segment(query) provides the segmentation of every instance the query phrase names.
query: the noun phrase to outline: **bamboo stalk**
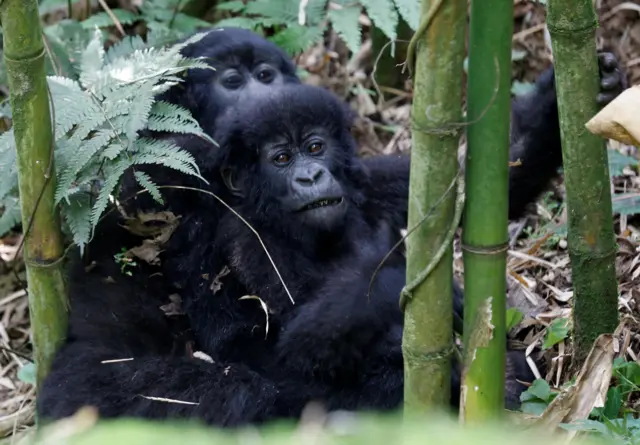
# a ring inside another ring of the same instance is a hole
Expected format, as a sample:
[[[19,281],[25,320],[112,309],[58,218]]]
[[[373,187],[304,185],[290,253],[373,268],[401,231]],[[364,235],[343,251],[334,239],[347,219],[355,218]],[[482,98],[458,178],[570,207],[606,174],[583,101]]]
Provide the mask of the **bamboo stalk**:
[[[482,420],[499,415],[504,409],[504,395],[506,316],[506,266],[508,239],[508,169],[510,136],[511,37],[513,30],[513,0],[494,0],[489,8],[484,0],[472,0],[470,26],[468,92],[468,119],[471,123],[467,130],[466,189],[467,196],[463,230],[463,252],[465,288],[464,327],[465,361],[461,393],[461,418],[467,421]],[[483,307],[491,311],[490,317],[480,320],[486,314],[479,309]]]
[[[596,99],[599,88],[599,82],[595,35],[597,19],[591,0],[550,0],[548,8],[548,24],[554,55],[556,85],[561,132],[568,215],[568,243],[572,268],[573,286],[574,365],[579,366],[586,357],[593,343],[600,334],[613,332],[618,324],[617,297],[617,287],[615,269],[615,256],[616,248],[613,226],[608,164],[605,143],[601,138],[587,131],[584,124],[599,111]]]
[[[465,0],[423,0],[420,25],[407,52],[410,65],[415,53],[414,88],[415,93],[412,108],[413,127],[412,131],[413,145],[410,177],[409,228],[418,227],[407,239],[407,284],[401,301],[405,307],[403,350],[405,365],[405,410],[419,412],[448,406],[450,399],[451,355],[452,341],[452,253],[450,235],[457,225],[454,219],[456,207],[456,188],[454,183],[458,173],[457,153],[459,142],[459,124],[461,120],[461,106],[467,5]]]
[[[4,0],[0,5],[0,20],[3,26],[4,61],[7,71],[17,156],[23,232],[26,231],[24,256],[27,272],[32,339],[37,370],[37,385],[41,383],[48,371],[55,351],[65,338],[67,322],[67,304],[62,260],[63,254],[63,244],[58,215],[54,200],[55,178],[53,163],[53,140],[48,91],[46,82],[44,49],[37,4],[36,0]]]

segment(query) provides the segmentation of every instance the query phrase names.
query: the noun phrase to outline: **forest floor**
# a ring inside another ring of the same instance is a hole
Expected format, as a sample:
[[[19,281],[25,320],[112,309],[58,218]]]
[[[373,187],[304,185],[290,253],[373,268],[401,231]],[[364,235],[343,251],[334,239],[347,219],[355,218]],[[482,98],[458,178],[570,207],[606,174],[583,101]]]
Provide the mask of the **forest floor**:
[[[524,319],[510,334],[524,348],[541,344],[548,329],[554,321],[568,318],[571,311],[571,275],[566,240],[561,229],[566,220],[566,213],[562,204],[563,188],[560,178],[550,193],[544,196],[526,220],[511,223],[512,242],[508,258],[509,303],[524,313]],[[345,48],[338,39],[330,37],[298,58],[298,63],[312,73],[307,82],[326,86],[349,101],[360,114],[356,129],[363,156],[410,150],[410,88],[386,90],[386,101],[375,102],[368,92],[377,88],[370,75],[376,58],[370,39],[364,44],[360,53],[348,60]],[[0,240],[0,440],[30,428],[34,419],[34,388],[29,382],[28,364],[30,355],[28,304],[25,289],[24,267],[19,250],[21,236],[11,236]],[[596,0],[601,25],[598,31],[598,48],[616,53],[626,72],[631,85],[640,83],[640,7],[638,3],[621,0]],[[513,74],[516,89],[533,81],[552,61],[545,37],[545,10],[540,4],[526,0],[515,0],[513,49],[518,55],[514,57]],[[619,305],[622,314],[637,315],[640,278],[640,221],[631,216],[620,217],[616,215],[616,233],[620,247],[617,260],[618,279],[620,292]],[[543,377],[554,387],[559,387],[571,377],[568,370],[571,348],[567,337],[545,352],[548,371]],[[640,353],[640,321],[628,325],[622,350],[629,360],[637,360]],[[626,168],[621,175],[614,178],[612,187],[629,193],[640,193],[640,178],[634,169]],[[455,272],[460,275],[462,268],[460,248],[455,249]],[[626,154],[635,154],[634,148],[610,145]]]

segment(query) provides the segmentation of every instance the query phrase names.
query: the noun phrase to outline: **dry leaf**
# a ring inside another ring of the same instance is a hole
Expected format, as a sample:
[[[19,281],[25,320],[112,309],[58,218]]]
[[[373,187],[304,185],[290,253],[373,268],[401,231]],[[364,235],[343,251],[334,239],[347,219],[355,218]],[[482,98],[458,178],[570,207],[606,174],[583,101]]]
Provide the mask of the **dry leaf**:
[[[160,309],[164,312],[166,316],[170,316],[181,315],[183,314],[182,307],[182,301],[180,295],[176,294],[170,294],[169,297],[170,303],[160,306]]]
[[[223,285],[221,279],[230,273],[230,269],[226,266],[224,266],[222,270],[215,276],[211,285],[210,288],[214,295],[220,291]]]
[[[579,420],[587,419],[594,407],[603,406],[612,374],[614,354],[614,336],[610,334],[603,334],[597,338],[576,379],[576,383],[561,393],[553,400],[535,423],[535,427],[548,431],[554,429],[562,430],[568,442],[574,437],[577,431],[565,431],[558,428],[561,423],[568,423]]]
[[[162,248],[169,239],[179,224],[179,219],[172,212],[147,213],[138,213],[135,218],[127,218],[125,224],[125,229],[134,234],[145,237],[154,237],[151,239],[145,239],[140,246],[137,246],[128,250],[125,255],[129,257],[136,257],[152,265],[160,265],[159,255],[162,251]],[[148,223],[154,223],[149,226]]]
[[[636,85],[624,91],[620,95],[604,108],[586,124],[586,128],[592,133],[627,144],[636,146],[640,145],[640,85]]]

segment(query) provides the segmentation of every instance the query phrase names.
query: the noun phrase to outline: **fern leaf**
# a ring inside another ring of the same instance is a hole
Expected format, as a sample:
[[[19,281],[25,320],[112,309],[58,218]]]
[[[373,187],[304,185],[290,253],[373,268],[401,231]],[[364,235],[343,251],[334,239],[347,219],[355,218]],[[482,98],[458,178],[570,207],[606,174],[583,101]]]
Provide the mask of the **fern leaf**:
[[[226,28],[234,28],[234,27],[246,29],[253,30],[257,29],[263,22],[260,18],[236,17],[224,19],[215,23],[215,28],[223,29]]]
[[[8,194],[17,189],[18,184],[16,158],[16,153],[14,135],[13,129],[11,129],[0,136],[0,199],[4,199]]]
[[[81,169],[85,167],[94,155],[103,148],[108,145],[114,134],[109,128],[108,130],[100,130],[90,139],[82,142],[79,146],[72,161],[61,174],[56,189],[56,203],[60,202],[63,198],[67,197],[68,190],[72,185]]]
[[[17,197],[8,197],[1,202],[3,208],[2,212],[2,216],[0,216],[0,236],[2,236],[17,226],[21,221],[21,212],[19,200]]]
[[[100,191],[97,199],[91,211],[91,216],[90,221],[92,226],[94,229],[108,204],[110,196],[116,188],[122,176],[125,172],[133,163],[130,159],[125,158],[121,158],[110,170],[108,173],[102,189]]]
[[[102,153],[102,157],[109,160],[113,160],[117,158],[122,152],[126,150],[127,147],[122,143],[116,141],[109,145]]]
[[[247,3],[244,13],[250,15],[255,15],[276,20],[283,24],[298,24],[299,3],[288,0],[255,0]]]
[[[307,27],[296,25],[291,25],[286,28],[269,39],[288,53],[293,56],[305,51],[318,42],[323,37],[323,28],[318,26]]]
[[[84,246],[89,242],[91,235],[91,196],[87,193],[76,193],[69,198],[69,204],[63,207],[62,213],[65,221],[70,229],[73,237],[73,241],[80,249],[83,254]]]
[[[178,146],[169,139],[160,139],[140,138],[135,142],[136,152],[133,159],[141,159],[140,163],[154,163],[147,160],[157,158],[160,163],[166,165],[167,159],[177,161],[179,165],[186,164],[195,171],[196,176],[199,176],[199,168],[193,156],[187,151]],[[179,166],[177,169],[182,171],[183,167]]]
[[[312,26],[319,25],[324,19],[327,15],[327,0],[309,0],[306,7],[304,11],[306,19],[304,25],[308,26]]]
[[[216,5],[216,9],[217,11],[221,11],[240,12],[245,8],[243,1],[239,0],[230,0],[232,1],[227,1]]]
[[[95,14],[80,23],[86,29],[93,29],[94,27],[103,28],[113,26],[114,22],[110,15],[103,11]],[[118,8],[110,10],[121,25],[130,25],[142,18],[140,16],[130,11],[123,9]]]
[[[154,200],[163,206],[164,202],[162,196],[159,189],[149,176],[149,175],[141,171],[135,171],[134,175],[138,183],[146,190],[150,193]]]
[[[126,136],[130,141],[134,140],[138,132],[146,126],[152,106],[153,105],[155,92],[153,83],[146,83],[148,84],[143,84],[139,91],[139,94],[136,101],[135,100],[128,114],[129,121],[126,130]]]
[[[407,23],[411,29],[415,31],[419,24],[421,5],[420,0],[394,0],[396,6],[401,16]]]
[[[102,39],[102,35],[99,29],[96,29],[93,39],[82,53],[81,60],[81,68],[80,81],[83,87],[87,89],[92,89],[93,84],[99,79],[98,74],[102,68],[104,57],[104,52]]]
[[[129,56],[137,50],[145,49],[147,45],[139,35],[135,35],[133,36],[126,36],[108,49],[105,55],[105,63],[108,64],[113,63],[115,60]]]
[[[74,127],[81,123],[86,122],[89,116],[98,114],[100,111],[91,98],[84,93],[77,82],[71,79],[55,76],[50,76],[47,79],[53,100],[53,104],[55,112],[55,137],[59,138],[65,135]]]
[[[328,16],[331,21],[332,27],[353,53],[356,53],[360,47],[361,43],[361,30],[359,20],[361,9],[359,6],[352,6],[348,7],[345,7],[339,10],[333,9],[329,11]]]
[[[397,38],[398,14],[393,3],[393,0],[362,0],[361,2],[365,8],[374,25],[380,29],[391,40],[395,41]]]

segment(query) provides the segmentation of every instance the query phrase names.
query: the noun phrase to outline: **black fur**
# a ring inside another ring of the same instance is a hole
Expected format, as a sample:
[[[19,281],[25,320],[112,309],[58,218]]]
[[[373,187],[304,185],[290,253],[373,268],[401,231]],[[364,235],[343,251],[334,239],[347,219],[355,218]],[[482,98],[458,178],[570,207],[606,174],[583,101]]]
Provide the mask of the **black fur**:
[[[103,222],[89,253],[100,265],[86,273],[75,260],[72,275],[70,332],[68,342],[59,352],[50,375],[39,392],[38,411],[43,418],[65,417],[87,403],[98,407],[102,416],[197,417],[215,425],[232,426],[282,417],[297,417],[307,402],[321,399],[329,409],[394,409],[403,400],[402,319],[397,299],[404,282],[405,257],[396,251],[378,274],[369,301],[365,294],[371,273],[405,227],[408,190],[408,159],[399,157],[357,159],[355,143],[349,133],[349,112],[331,94],[308,86],[275,89],[273,98],[258,97],[247,107],[236,107],[209,127],[222,147],[216,150],[188,142],[213,190],[238,210],[257,229],[297,303],[293,305],[254,233],[209,195],[182,192],[178,195],[191,198],[170,200],[170,206],[180,206],[183,220],[163,258],[165,277],[180,289],[197,347],[212,357],[214,364],[188,357],[176,328],[159,309],[169,292],[161,279],[157,286],[143,267],[130,277],[120,274],[111,261],[122,245],[135,243],[129,239],[116,246],[112,240],[126,238],[111,219]],[[346,223],[336,231],[303,230],[272,200],[277,191],[256,160],[258,146],[278,132],[294,133],[304,126],[327,128],[336,144],[327,165],[343,186],[350,203]],[[515,102],[512,158],[520,157],[524,165],[511,170],[511,216],[521,215],[527,203],[538,195],[559,164],[559,141],[553,76],[541,77],[536,94]],[[507,406],[516,406],[521,387],[514,378],[531,379],[519,353],[509,352]],[[246,176],[248,196],[242,199],[228,192],[221,181],[220,167],[231,164],[252,174]],[[459,373],[455,370],[452,381],[452,403],[456,406],[459,396]],[[256,299],[239,299],[246,295],[257,295],[268,307],[269,330],[266,334],[266,315]],[[143,396],[198,403],[193,405],[151,400]],[[462,294],[456,286],[456,312],[462,312]],[[100,363],[104,360],[133,357],[132,362]],[[223,286],[214,293],[211,284],[218,278]],[[104,275],[115,277],[115,283],[104,284]],[[217,277],[226,266],[231,273]],[[530,176],[541,176],[533,183]]]

